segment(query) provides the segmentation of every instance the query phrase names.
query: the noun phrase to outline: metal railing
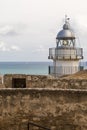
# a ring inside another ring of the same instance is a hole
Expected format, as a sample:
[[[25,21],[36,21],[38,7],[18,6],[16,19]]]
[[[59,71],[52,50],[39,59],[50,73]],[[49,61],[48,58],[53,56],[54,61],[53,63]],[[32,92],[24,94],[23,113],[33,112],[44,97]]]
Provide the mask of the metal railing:
[[[30,130],[30,126],[35,126],[42,129],[47,130],[52,130],[49,128],[47,128],[40,125],[34,124],[36,123],[29,122],[28,125],[28,130]]]
[[[67,59],[65,60],[70,59],[68,60],[73,59],[83,59],[83,49],[81,48],[49,48],[49,54],[48,58],[51,59],[61,59],[59,60],[63,59]]]

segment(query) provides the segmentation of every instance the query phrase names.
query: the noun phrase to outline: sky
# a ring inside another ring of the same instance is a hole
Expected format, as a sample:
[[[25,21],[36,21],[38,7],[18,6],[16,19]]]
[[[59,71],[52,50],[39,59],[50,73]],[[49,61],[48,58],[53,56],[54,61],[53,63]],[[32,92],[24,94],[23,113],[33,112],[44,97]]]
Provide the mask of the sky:
[[[48,58],[49,52],[49,48],[54,47],[56,47],[56,36],[58,32],[62,29],[62,25],[64,24],[64,18],[66,14],[70,19],[70,24],[75,33],[75,34],[77,38],[77,44],[84,49],[84,60],[87,60],[87,0],[0,0],[0,61],[49,61]]]

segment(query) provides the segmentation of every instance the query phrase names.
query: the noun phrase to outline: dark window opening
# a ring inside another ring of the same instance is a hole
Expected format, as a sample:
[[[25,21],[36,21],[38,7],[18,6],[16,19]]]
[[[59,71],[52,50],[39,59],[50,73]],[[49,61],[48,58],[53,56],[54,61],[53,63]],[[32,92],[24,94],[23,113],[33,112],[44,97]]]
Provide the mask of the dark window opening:
[[[26,88],[26,78],[13,78],[12,81],[12,87],[15,88]]]

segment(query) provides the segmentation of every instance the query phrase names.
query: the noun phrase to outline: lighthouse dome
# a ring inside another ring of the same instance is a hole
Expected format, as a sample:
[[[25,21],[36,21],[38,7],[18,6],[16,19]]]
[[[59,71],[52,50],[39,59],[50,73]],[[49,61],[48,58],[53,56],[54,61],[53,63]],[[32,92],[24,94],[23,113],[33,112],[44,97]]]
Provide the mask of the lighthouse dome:
[[[65,39],[75,39],[75,35],[74,34],[71,30],[65,29],[64,31],[64,29],[60,31],[57,35],[56,39],[62,39],[60,40]]]
[[[66,20],[64,26],[63,24],[63,29],[62,30],[58,32],[56,39],[62,40],[63,39],[75,39],[75,36],[73,32],[70,28],[69,22],[67,21]]]

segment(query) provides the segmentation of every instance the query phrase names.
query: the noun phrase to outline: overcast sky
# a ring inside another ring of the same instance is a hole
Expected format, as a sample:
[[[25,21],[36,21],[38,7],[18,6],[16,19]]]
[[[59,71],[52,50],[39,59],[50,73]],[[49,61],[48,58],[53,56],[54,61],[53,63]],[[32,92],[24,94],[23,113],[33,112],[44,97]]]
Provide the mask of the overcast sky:
[[[70,23],[76,35],[77,39],[78,45],[84,49],[84,59],[87,60],[87,0],[0,0],[0,61],[48,61],[48,55],[50,46],[51,47],[55,47],[56,45],[56,41],[55,39],[57,34],[60,29],[62,29],[62,25],[64,21],[65,14],[67,14],[70,19]]]

